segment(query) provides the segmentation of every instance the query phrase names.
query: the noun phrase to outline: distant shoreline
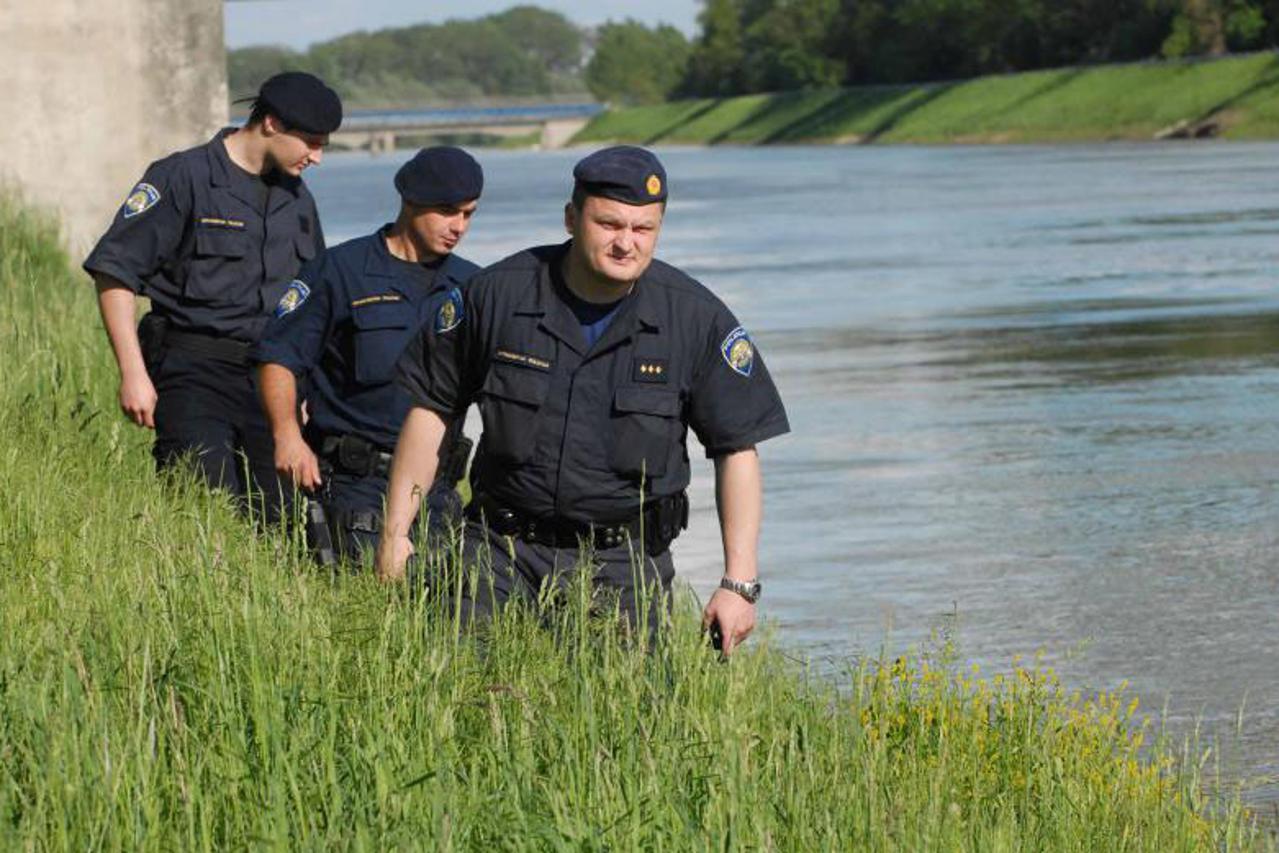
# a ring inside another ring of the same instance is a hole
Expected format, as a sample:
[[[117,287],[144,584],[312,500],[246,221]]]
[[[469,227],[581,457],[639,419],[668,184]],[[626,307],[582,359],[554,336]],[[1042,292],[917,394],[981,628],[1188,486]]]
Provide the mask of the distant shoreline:
[[[868,86],[676,101],[657,105],[614,109],[595,117],[569,144],[578,145],[606,143],[719,145],[920,143],[925,144],[996,144],[1111,141],[1145,141],[1174,138],[1279,139],[1279,54],[1267,52],[1193,62],[1166,62],[1076,67],[916,85]]]

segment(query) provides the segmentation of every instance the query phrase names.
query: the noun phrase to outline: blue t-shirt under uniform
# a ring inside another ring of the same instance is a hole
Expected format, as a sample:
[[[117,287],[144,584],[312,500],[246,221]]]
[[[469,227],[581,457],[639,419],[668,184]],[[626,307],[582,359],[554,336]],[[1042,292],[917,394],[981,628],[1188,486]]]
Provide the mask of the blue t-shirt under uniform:
[[[560,294],[570,308],[580,324],[589,350],[602,337],[617,314],[627,297],[608,303],[593,303],[585,301],[572,292],[569,288],[561,283]]]

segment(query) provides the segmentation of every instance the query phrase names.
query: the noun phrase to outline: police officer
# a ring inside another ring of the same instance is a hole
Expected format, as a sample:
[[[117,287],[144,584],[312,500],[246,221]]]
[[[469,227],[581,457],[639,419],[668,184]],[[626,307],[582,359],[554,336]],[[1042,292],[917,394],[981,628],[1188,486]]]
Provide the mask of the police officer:
[[[375,233],[338,245],[304,268],[279,301],[275,318],[256,349],[261,394],[275,440],[275,469],[301,488],[320,495],[329,527],[337,534],[337,548],[353,559],[376,548],[391,455],[401,424],[411,405],[408,393],[393,382],[396,362],[411,336],[443,307],[461,304],[460,287],[478,267],[454,253],[468,229],[483,187],[482,167],[468,154],[455,146],[424,149],[398,170],[394,181],[402,201],[397,219]],[[453,487],[462,475],[470,443],[446,442],[436,488],[431,492],[432,528],[460,510]],[[309,376],[308,421],[304,429],[299,425],[297,379]],[[311,530],[313,550],[324,532]]]
[[[674,572],[668,545],[687,523],[687,429],[691,426],[713,461],[725,559],[725,577],[703,613],[706,626],[721,633],[725,654],[749,634],[755,621],[757,542],[762,510],[761,472],[755,444],[790,429],[779,395],[747,332],[711,290],[653,257],[668,194],[665,170],[653,153],[622,145],[596,152],[576,164],[573,197],[565,209],[568,243],[529,249],[478,273],[469,283],[458,311],[441,311],[404,353],[399,375],[415,402],[397,443],[377,564],[381,578],[397,579],[412,548],[405,535],[422,487],[431,481],[439,439],[473,399],[482,411],[483,431],[470,477],[475,497],[468,508],[467,557],[492,567],[462,611],[483,614],[515,597],[531,599],[546,585],[572,574],[586,545],[595,560],[594,586],[613,594],[632,625],[640,618],[640,584],[667,592]],[[650,631],[659,614],[648,611]]]
[[[277,517],[286,496],[273,469],[271,436],[255,394],[249,352],[298,269],[325,247],[315,204],[300,176],[305,169],[321,160],[321,151],[342,120],[339,97],[313,75],[288,71],[263,83],[245,127],[224,129],[205,145],[172,154],[150,165],[83,266],[96,280],[101,314],[120,370],[119,405],[132,421],[157,432],[152,454],[161,469],[190,454],[208,485],[225,488],[242,500],[252,493],[268,521]],[[134,296],[149,297],[152,309],[134,331]]]

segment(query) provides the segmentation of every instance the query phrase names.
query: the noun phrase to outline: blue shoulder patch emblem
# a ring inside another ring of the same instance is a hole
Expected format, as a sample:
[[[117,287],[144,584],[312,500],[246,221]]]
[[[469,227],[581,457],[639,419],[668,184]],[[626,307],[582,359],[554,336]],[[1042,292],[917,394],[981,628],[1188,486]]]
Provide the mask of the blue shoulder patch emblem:
[[[144,182],[137,184],[124,203],[121,209],[121,213],[124,219],[128,219],[145,212],[155,205],[160,200],[160,193],[154,186],[148,183]]]
[[[753,368],[754,354],[753,345],[746,330],[739,325],[727,335],[720,347],[723,358],[730,368],[743,376],[750,377]]]
[[[303,281],[296,279],[291,282],[275,308],[274,315],[277,318],[283,317],[300,307],[310,295],[311,290]]]
[[[437,311],[434,322],[434,331],[438,334],[447,332],[458,326],[464,320],[463,299],[459,288],[454,287],[449,292]]]

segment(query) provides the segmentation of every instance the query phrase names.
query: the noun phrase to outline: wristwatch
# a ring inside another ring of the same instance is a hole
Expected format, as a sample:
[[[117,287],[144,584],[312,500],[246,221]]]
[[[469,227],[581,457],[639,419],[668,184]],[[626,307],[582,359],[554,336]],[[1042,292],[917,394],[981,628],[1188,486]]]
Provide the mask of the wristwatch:
[[[758,601],[761,591],[761,585],[757,579],[749,581],[741,581],[725,576],[721,579],[719,587],[736,593],[752,604]]]

